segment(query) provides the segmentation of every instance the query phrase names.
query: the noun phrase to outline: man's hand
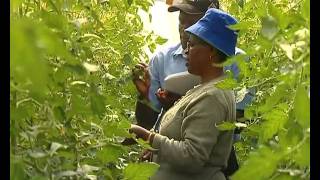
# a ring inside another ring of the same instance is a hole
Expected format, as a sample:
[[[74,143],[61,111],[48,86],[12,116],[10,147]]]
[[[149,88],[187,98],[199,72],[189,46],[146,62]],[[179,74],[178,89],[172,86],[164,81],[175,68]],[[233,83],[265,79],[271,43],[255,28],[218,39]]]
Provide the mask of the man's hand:
[[[156,94],[157,98],[162,105],[165,110],[167,110],[171,107],[173,106],[174,102],[181,98],[181,95],[174,93],[164,90],[163,90],[160,88],[159,88]]]
[[[147,64],[141,62],[136,65],[135,66],[132,70],[132,78],[134,85],[135,83],[136,88],[141,95],[146,99],[148,99],[148,93],[150,85],[150,76],[148,66]]]
[[[131,128],[129,130],[130,133],[132,133],[136,134],[137,138],[140,138],[144,140],[145,141],[147,141],[149,136],[151,132],[148,130],[142,127],[137,125],[131,124]]]

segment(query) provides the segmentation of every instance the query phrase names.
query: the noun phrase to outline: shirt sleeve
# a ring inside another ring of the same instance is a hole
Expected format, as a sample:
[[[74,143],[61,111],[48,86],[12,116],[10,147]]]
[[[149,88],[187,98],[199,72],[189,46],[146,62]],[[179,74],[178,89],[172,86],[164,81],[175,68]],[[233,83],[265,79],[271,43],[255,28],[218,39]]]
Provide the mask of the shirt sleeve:
[[[156,54],[156,55],[152,57],[149,63],[149,68],[150,78],[150,85],[149,89],[148,94],[149,99],[153,106],[160,111],[161,107],[161,105],[157,98],[155,94],[160,86],[161,88],[160,81],[160,77],[159,73],[160,69],[159,60],[159,54]]]
[[[248,93],[247,91],[244,97],[241,101],[236,104],[236,109],[239,110],[243,110],[250,104],[251,104],[254,99],[255,89],[253,88],[249,88]],[[233,63],[232,65],[224,67],[224,70],[231,70],[233,72],[235,80],[236,79],[238,79],[240,72],[240,70],[237,64],[238,63]],[[236,51],[235,49],[237,55],[240,54],[247,54],[241,49],[236,47]],[[248,58],[243,59],[246,61],[247,61],[251,60]]]
[[[228,66],[224,66],[223,68],[225,73],[228,69],[229,70],[233,73],[233,78],[237,80],[239,76],[240,70],[239,72],[239,68],[236,62]]]
[[[255,92],[255,88],[249,88],[244,97],[242,101],[238,102],[236,105],[236,109],[239,110],[244,110],[247,106],[251,104],[254,99]]]
[[[178,141],[159,134],[156,134],[153,141],[152,147],[159,150],[158,152],[161,159],[180,169],[185,169],[189,172],[195,173],[201,171],[204,164],[209,160],[212,149],[217,142],[219,131],[215,125],[225,120],[226,116],[226,110],[223,106],[215,96],[206,96],[199,101],[189,105],[186,110],[184,118],[181,126],[182,138],[184,140]]]

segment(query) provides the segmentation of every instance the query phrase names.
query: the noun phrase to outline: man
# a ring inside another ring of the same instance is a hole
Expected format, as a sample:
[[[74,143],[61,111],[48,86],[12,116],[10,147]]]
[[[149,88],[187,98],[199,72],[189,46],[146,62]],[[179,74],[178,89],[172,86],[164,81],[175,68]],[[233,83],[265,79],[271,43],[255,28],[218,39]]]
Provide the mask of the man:
[[[187,71],[185,51],[187,47],[187,42],[189,38],[188,34],[186,34],[184,30],[197,22],[204,15],[208,8],[214,8],[219,9],[219,4],[218,0],[185,0],[183,1],[175,1],[168,9],[169,12],[180,11],[179,18],[179,25],[180,43],[157,52],[151,59],[149,65],[139,63],[133,73],[133,81],[139,93],[138,101],[136,105],[136,114],[137,124],[147,129],[151,129],[153,126],[156,132],[160,122],[155,122],[164,114],[163,112],[170,108],[176,100],[178,100],[181,96],[161,89],[164,83],[164,79],[169,75],[185,71]],[[238,165],[235,154],[234,149],[232,150],[228,164],[228,168],[225,171],[226,176],[230,175],[238,169]],[[230,70],[237,76],[239,72],[235,64],[224,68],[224,70]],[[136,73],[139,68],[144,71],[144,76],[141,80],[139,77],[140,73]],[[243,111],[244,107],[244,102],[240,102],[242,103],[239,111]],[[236,49],[236,53],[243,53],[240,49]],[[246,96],[245,100],[248,100]]]

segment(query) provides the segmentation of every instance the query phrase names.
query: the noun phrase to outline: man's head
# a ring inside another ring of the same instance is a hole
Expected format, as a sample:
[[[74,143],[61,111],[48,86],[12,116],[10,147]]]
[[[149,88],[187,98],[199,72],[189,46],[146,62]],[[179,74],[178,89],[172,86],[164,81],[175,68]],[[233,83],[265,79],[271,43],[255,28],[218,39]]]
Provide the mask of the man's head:
[[[181,44],[183,49],[186,49],[187,45],[187,42],[189,38],[188,34],[184,32],[184,30],[197,22],[204,15],[208,8],[214,8],[219,9],[219,1],[217,0],[175,0],[171,6],[168,9],[169,12],[180,11],[179,18],[179,31]]]

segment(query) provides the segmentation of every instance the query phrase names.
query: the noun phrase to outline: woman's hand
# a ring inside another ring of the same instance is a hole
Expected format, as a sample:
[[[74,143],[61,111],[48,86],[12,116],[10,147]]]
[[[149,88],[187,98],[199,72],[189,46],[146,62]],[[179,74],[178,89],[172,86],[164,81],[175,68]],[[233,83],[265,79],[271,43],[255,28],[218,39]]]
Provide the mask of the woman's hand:
[[[152,153],[153,155],[152,151],[148,150],[144,150],[142,154],[139,159],[141,161],[146,161],[151,162],[152,160]]]
[[[146,141],[147,141],[149,136],[151,133],[150,131],[142,127],[137,125],[131,124],[131,128],[129,130],[130,133],[132,133],[136,134],[137,138],[140,138]]]

